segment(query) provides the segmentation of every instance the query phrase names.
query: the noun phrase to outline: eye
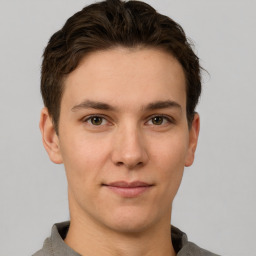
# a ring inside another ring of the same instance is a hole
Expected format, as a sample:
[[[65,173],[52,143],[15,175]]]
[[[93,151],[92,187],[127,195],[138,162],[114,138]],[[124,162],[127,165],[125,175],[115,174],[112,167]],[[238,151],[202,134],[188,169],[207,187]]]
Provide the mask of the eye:
[[[104,125],[108,122],[107,121],[104,117],[98,116],[91,116],[87,118],[83,121],[86,122],[94,126],[97,126]]]
[[[158,126],[170,123],[172,123],[172,122],[171,118],[165,116],[159,115],[158,116],[154,116],[147,122],[148,124]]]
[[[152,118],[152,123],[155,125],[161,125],[163,123],[164,119],[162,116],[156,116]]]

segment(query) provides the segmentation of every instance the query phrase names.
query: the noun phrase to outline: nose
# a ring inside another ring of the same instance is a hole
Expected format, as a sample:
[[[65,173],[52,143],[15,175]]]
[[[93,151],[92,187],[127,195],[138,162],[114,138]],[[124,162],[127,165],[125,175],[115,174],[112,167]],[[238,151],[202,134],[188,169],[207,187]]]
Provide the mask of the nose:
[[[120,127],[116,133],[114,138],[112,156],[112,160],[115,165],[120,166],[124,166],[128,169],[133,169],[137,168],[146,164],[148,160],[148,156],[143,138],[140,133],[138,129],[134,127],[134,128],[130,127],[122,128]]]

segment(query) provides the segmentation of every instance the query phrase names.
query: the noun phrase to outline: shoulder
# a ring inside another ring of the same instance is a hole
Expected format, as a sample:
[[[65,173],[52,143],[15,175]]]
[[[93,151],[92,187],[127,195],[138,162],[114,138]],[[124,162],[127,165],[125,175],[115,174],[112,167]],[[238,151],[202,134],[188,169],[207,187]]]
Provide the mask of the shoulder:
[[[44,242],[43,248],[32,255],[33,256],[54,256],[53,250],[51,244],[50,238],[47,238]]]
[[[191,242],[187,242],[182,248],[177,255],[178,256],[221,256],[219,255],[218,255],[202,248]]]
[[[43,248],[31,256],[81,256],[73,250],[66,244],[65,245],[64,239],[66,236],[69,226],[69,222],[61,222],[63,223],[58,223],[54,225],[53,224],[51,235],[44,241]]]
[[[193,243],[189,241],[186,234],[179,229],[173,226],[171,226],[171,235],[172,241],[174,248],[177,253],[177,256],[220,256],[204,249]]]
[[[31,256],[49,256],[42,251],[44,250],[40,250],[38,251]]]

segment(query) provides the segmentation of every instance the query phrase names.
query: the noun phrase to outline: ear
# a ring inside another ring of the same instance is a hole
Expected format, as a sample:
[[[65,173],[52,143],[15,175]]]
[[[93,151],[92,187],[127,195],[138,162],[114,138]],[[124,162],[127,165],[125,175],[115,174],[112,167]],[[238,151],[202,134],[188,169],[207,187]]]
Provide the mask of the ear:
[[[59,139],[56,133],[53,123],[52,119],[50,116],[47,108],[43,108],[41,112],[40,121],[39,125],[42,137],[43,144],[48,154],[51,161],[57,164],[63,163],[62,159],[61,152],[60,153]]]
[[[189,145],[187,154],[185,164],[186,167],[191,166],[193,163],[196,149],[199,135],[200,125],[200,118],[198,114],[199,113],[195,113],[194,118],[189,131]]]

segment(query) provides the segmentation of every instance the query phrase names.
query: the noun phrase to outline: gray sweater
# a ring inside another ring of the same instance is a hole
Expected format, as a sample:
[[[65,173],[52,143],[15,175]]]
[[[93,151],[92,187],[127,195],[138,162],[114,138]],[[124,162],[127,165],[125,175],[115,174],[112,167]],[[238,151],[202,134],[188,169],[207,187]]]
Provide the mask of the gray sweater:
[[[34,254],[32,256],[82,256],[76,252],[67,245],[65,244],[64,240],[68,231],[70,222],[64,222],[56,224],[52,227],[52,232],[50,237],[46,239],[44,243],[43,248]],[[218,255],[205,250],[192,243],[188,241],[186,234],[181,231],[173,226],[172,225],[171,232],[171,236],[174,248],[178,256],[218,256]]]

